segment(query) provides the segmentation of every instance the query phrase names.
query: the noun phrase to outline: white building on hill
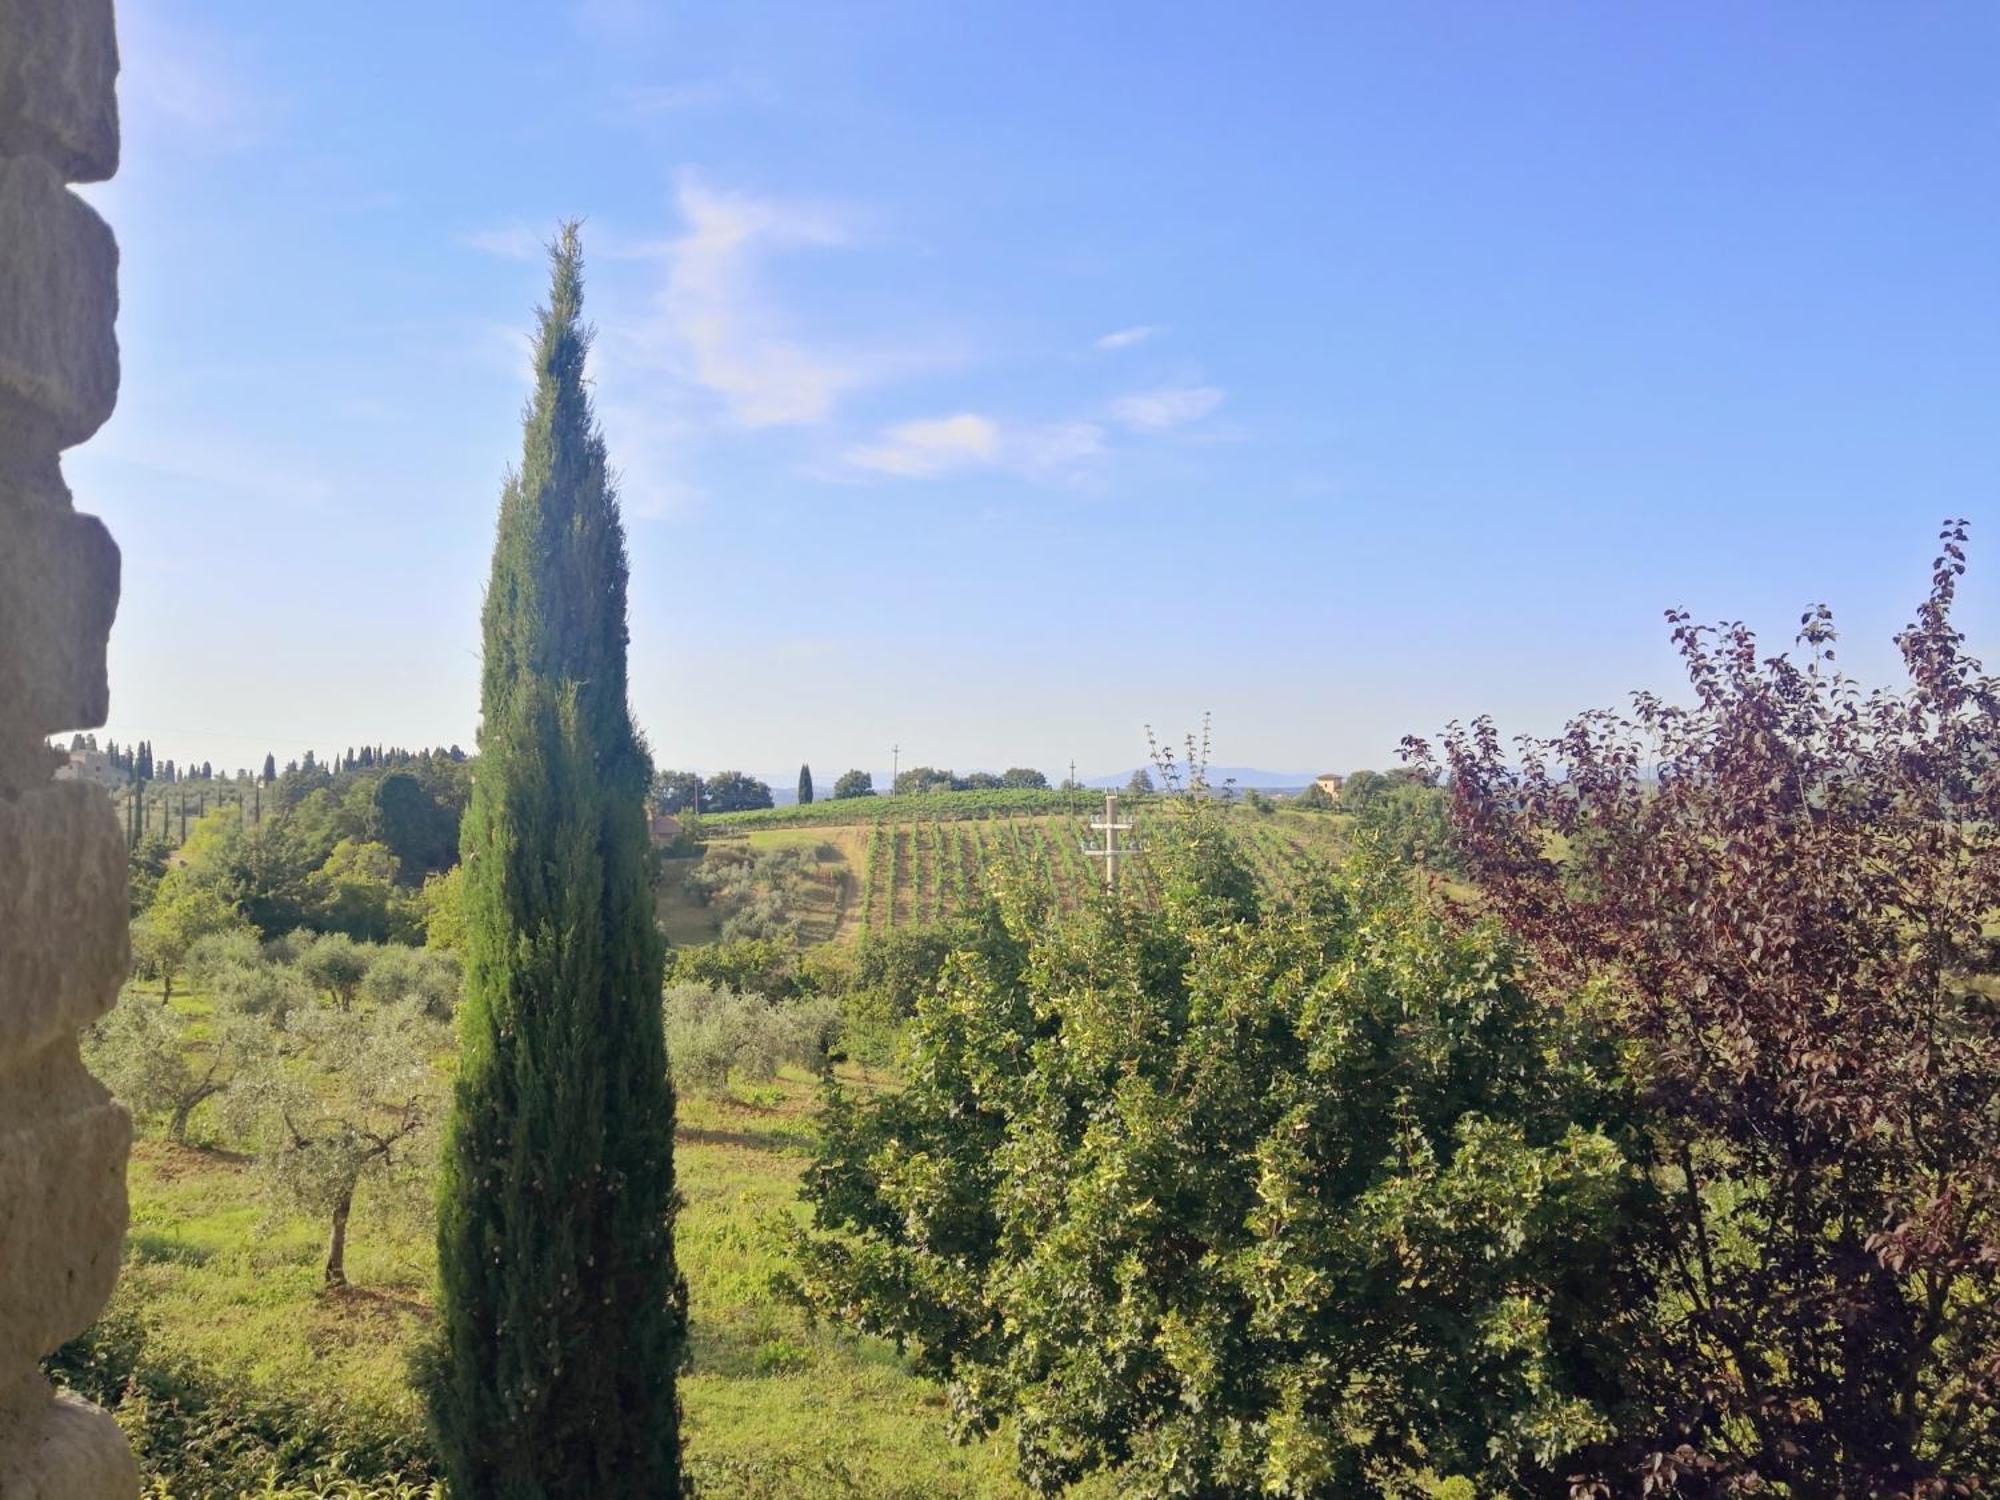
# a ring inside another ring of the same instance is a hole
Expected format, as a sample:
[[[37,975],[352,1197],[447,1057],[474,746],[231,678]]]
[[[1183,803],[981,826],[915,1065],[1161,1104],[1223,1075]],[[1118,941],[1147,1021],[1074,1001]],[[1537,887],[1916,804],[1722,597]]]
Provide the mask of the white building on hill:
[[[129,778],[123,770],[113,765],[107,753],[96,749],[69,751],[69,763],[56,769],[54,780],[80,780],[93,782],[108,789],[123,787]]]

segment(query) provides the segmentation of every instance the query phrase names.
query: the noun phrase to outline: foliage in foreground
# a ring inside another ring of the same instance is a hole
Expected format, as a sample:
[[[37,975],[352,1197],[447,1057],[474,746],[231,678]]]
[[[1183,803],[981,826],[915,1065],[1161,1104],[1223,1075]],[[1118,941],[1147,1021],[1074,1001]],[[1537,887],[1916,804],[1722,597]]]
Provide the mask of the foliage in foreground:
[[[91,1329],[44,1361],[43,1371],[54,1382],[113,1412],[144,1474],[154,1476],[148,1500],[221,1496],[327,1497],[331,1500],[414,1500],[428,1495],[436,1467],[425,1435],[400,1416],[346,1396],[284,1393],[213,1371],[186,1357],[155,1352],[142,1318],[116,1303]]]
[[[1365,861],[1307,884],[1292,904],[1259,913],[1254,883],[1209,815],[1195,810],[1171,837],[1158,909],[1103,902],[1064,923],[1004,886],[978,936],[953,955],[940,988],[917,999],[907,1089],[865,1103],[830,1089],[823,1145],[805,1183],[816,1226],[796,1236],[797,1294],[815,1312],[898,1340],[921,1370],[949,1381],[956,1434],[981,1435],[1013,1417],[1020,1473],[1043,1494],[1105,1470],[1132,1496],[1415,1494],[1453,1475],[1499,1492],[1560,1490],[1563,1459],[1609,1435],[1599,1348],[1623,1206],[1639,1187],[1616,1138],[1598,1123],[1608,1101],[1590,1050],[1527,997],[1490,933],[1448,931],[1390,865]]]
[[[1875,1496],[1980,1493],[2000,1468],[2000,1023],[1987,925],[2000,907],[2000,687],[1968,656],[1950,615],[1963,562],[1964,524],[1948,525],[1928,600],[1900,639],[1908,689],[1865,693],[1834,669],[1832,620],[1822,606],[1801,621],[1805,662],[1766,658],[1741,624],[1710,631],[1669,614],[1694,694],[1685,709],[1640,694],[1630,715],[1585,714],[1554,742],[1523,741],[1511,755],[1485,720],[1446,738],[1456,822],[1474,880],[1535,958],[1534,988],[1554,1006],[1587,995],[1619,1034],[1646,1103],[1643,1157],[1661,1187],[1668,1234],[1645,1270],[1659,1292],[1633,1367],[1633,1395],[1651,1419],[1631,1432],[1626,1465],[1663,1491]]]

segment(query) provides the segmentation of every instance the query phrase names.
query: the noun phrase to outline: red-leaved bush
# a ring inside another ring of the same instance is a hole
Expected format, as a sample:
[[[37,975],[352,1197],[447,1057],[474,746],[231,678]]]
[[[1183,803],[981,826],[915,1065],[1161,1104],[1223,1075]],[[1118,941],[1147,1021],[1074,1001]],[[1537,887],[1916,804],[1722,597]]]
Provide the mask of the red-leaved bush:
[[[1488,720],[1449,729],[1439,749],[1408,741],[1413,759],[1449,773],[1454,829],[1481,902],[1515,933],[1547,1004],[1586,1008],[1619,1040],[1635,1103],[1633,1131],[1656,1194],[1653,1223],[1634,1235],[1630,1281],[1605,1331],[1621,1343],[1620,1440],[1578,1467],[1577,1493],[1778,1494],[1843,1497],[1991,1493],[2000,1474],[2000,1009],[1988,928],[2000,915],[2000,687],[1968,653],[1951,619],[1967,529],[1948,523],[1928,599],[1898,641],[1910,680],[1902,690],[1864,692],[1835,669],[1833,621],[1824,606],[1804,615],[1796,657],[1764,656],[1742,624],[1702,627],[1668,614],[1693,690],[1686,707],[1641,693],[1628,713],[1585,713],[1555,739],[1506,747]]]

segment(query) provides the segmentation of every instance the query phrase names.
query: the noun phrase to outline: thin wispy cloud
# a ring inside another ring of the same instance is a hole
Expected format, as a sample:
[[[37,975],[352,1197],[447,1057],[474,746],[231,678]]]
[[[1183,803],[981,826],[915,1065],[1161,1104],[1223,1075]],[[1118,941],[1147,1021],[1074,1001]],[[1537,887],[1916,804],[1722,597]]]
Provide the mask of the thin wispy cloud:
[[[1086,421],[1063,421],[1032,426],[1014,433],[1010,450],[1015,466],[1029,477],[1045,481],[1070,482],[1085,476],[1092,464],[1105,453],[1105,434],[1101,425]]]
[[[1133,431],[1145,433],[1162,432],[1198,421],[1213,412],[1224,401],[1224,392],[1217,387],[1203,385],[1165,388],[1131,394],[1114,400],[1108,409],[1114,420]]]
[[[843,460],[854,468],[905,478],[928,478],[993,462],[1000,452],[1000,428],[991,418],[972,413],[961,413],[947,417],[909,421],[889,427],[875,441],[849,447]]]
[[[869,379],[867,362],[835,351],[810,348],[789,331],[759,279],[760,263],[769,254],[804,248],[840,248],[850,241],[840,218],[824,208],[717,190],[688,174],[680,182],[676,200],[688,231],[669,248],[670,269],[660,304],[674,336],[686,347],[695,380],[724,399],[734,419],[748,427],[814,423],[826,418],[839,398]]]
[[[840,457],[848,470],[905,479],[929,480],[953,477],[980,470],[1003,470],[1042,482],[1074,482],[1104,451],[1104,429],[1089,421],[1013,425],[979,413],[961,412],[950,416],[909,421],[885,427],[873,440],[849,446]]]
[[[1163,333],[1164,329],[1154,325],[1137,325],[1108,333],[1095,340],[1095,348],[1104,351],[1115,351],[1133,347]]]

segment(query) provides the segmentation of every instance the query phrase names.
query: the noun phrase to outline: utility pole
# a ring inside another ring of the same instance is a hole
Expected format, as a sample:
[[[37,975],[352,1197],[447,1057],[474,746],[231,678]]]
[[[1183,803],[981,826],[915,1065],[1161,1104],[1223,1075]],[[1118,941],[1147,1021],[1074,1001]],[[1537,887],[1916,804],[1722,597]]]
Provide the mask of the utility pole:
[[[899,777],[899,765],[900,747],[899,743],[892,745],[892,782],[889,790],[891,795],[895,794]]]
[[[1120,859],[1125,856],[1139,852],[1139,845],[1120,846],[1117,837],[1118,833],[1132,830],[1134,825],[1128,822],[1119,822],[1117,816],[1117,793],[1106,792],[1104,821],[1090,823],[1090,828],[1103,833],[1103,848],[1094,850],[1085,842],[1082,848],[1087,858],[1104,860],[1105,883],[1107,891],[1116,891]]]

